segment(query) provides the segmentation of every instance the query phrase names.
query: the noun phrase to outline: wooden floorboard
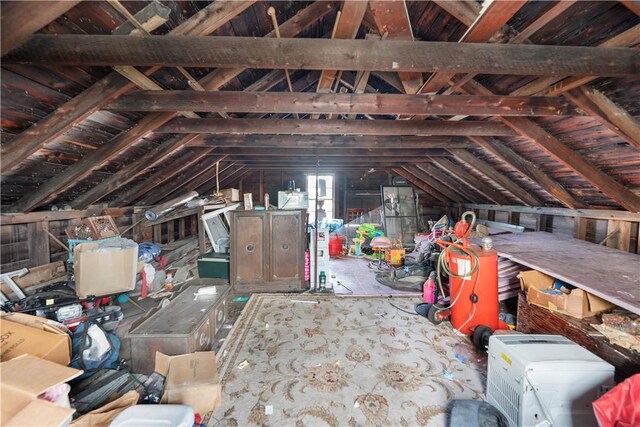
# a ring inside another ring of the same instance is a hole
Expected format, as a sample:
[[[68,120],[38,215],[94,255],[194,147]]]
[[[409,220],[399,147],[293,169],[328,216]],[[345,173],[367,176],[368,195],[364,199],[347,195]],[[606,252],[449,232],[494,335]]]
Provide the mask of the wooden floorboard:
[[[416,292],[400,291],[378,283],[375,278],[375,272],[368,267],[370,261],[364,258],[350,257],[340,257],[338,258],[331,258],[329,263],[330,279],[333,284],[335,294],[342,296],[391,296],[395,295],[408,296],[420,296],[421,294]],[[339,285],[338,282],[342,284],[343,286]]]

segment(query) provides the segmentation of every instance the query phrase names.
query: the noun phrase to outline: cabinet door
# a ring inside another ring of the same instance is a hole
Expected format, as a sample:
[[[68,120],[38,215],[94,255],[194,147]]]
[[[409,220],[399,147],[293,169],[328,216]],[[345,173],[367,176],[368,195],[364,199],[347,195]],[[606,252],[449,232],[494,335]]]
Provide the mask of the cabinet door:
[[[294,284],[301,279],[301,271],[303,271],[302,230],[301,217],[300,212],[275,212],[271,213],[271,233],[270,256],[271,254],[270,267],[270,281],[288,281]]]
[[[253,284],[265,281],[265,252],[264,243],[265,215],[239,214],[235,214],[233,217],[234,227],[233,225],[232,246],[233,254],[232,263],[233,267],[232,276],[232,284]]]

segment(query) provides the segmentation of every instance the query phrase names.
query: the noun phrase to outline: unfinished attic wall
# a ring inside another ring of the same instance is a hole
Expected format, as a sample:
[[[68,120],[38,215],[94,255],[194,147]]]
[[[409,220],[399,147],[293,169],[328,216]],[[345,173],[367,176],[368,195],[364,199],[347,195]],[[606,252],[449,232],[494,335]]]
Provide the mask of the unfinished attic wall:
[[[640,254],[640,214],[621,211],[586,209],[578,210],[555,208],[469,204],[463,204],[446,208],[448,215],[452,215],[457,219],[465,210],[473,210],[479,219],[523,226],[526,231],[542,231],[576,238],[632,253]]]
[[[97,209],[62,211],[44,211],[27,214],[2,214],[0,230],[0,271],[8,272],[26,268],[31,268],[56,263],[49,268],[57,271],[67,258],[67,251],[55,239],[66,245],[68,241],[65,231],[67,227],[78,224],[85,218],[92,216],[111,215],[119,230],[126,231],[123,236],[139,243],[145,241],[162,245],[178,241],[197,240],[198,230],[197,211],[193,209],[171,214],[154,222],[144,220],[140,221],[144,216],[144,208],[113,208],[111,209]]]

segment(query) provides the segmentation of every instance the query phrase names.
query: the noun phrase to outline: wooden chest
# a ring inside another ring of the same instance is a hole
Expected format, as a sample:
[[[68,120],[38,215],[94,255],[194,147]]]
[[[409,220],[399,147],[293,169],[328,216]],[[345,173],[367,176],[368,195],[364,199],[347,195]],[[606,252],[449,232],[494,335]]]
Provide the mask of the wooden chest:
[[[134,324],[126,337],[130,338],[132,366],[133,373],[151,374],[154,370],[156,350],[168,355],[176,355],[211,350],[216,334],[223,326],[227,318],[227,295],[229,291],[229,286],[216,286],[216,294],[194,297],[198,289],[206,285],[192,285],[180,292],[166,307],[154,310],[142,319]]]

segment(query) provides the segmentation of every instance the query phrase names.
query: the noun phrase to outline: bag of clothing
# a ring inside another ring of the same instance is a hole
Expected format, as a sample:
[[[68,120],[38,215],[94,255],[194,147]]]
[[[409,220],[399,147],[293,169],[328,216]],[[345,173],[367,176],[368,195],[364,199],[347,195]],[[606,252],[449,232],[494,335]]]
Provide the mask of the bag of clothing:
[[[89,377],[99,370],[105,368],[110,368],[118,362],[121,343],[119,339],[114,333],[106,332],[100,323],[88,320],[79,325],[74,332],[72,339],[72,360],[70,366],[77,369],[82,369],[85,373],[76,379],[77,380]]]

